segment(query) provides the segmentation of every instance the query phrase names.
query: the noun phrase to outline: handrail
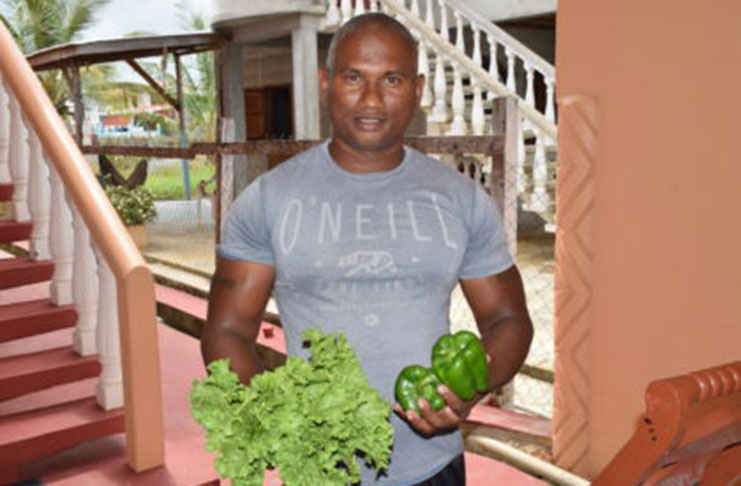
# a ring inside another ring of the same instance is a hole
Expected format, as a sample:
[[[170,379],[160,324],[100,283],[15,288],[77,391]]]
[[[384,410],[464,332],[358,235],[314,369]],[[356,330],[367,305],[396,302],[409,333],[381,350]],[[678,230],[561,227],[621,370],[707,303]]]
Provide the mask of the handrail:
[[[458,0],[444,0],[450,7],[460,12],[471,21],[475,22],[478,27],[511,49],[518,56],[531,65],[545,76],[555,80],[555,67],[514,37],[479,13],[468,5]]]
[[[40,82],[4,25],[0,25],[0,73],[21,106],[28,124],[36,133],[48,157],[63,181],[68,193],[89,229],[92,237],[118,281],[118,299],[128,463],[136,472],[164,464],[164,443],[159,352],[156,324],[155,294],[152,274],[109,201],[65,124],[56,111]]]
[[[440,34],[426,25],[423,21],[414,15],[396,0],[381,0],[392,13],[403,17],[408,26],[417,31],[424,34],[426,41],[478,79],[481,83],[501,96],[511,95],[506,86],[493,77],[455,47],[440,36]],[[518,97],[517,101],[520,112],[549,138],[555,140],[557,136],[557,127],[544,115]]]

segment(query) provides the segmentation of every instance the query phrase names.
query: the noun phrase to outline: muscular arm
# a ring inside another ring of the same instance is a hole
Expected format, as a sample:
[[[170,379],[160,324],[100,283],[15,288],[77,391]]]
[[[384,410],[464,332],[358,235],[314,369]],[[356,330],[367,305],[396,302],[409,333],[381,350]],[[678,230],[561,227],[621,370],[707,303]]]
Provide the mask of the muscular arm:
[[[270,297],[275,277],[274,266],[249,262],[228,260],[217,256],[216,271],[211,283],[207,320],[201,336],[201,350],[205,365],[216,359],[230,358],[232,368],[239,376],[242,383],[248,383],[250,378],[264,369],[255,349],[255,344],[265,308]]]
[[[513,378],[523,363],[527,355],[533,335],[533,327],[527,310],[521,277],[516,267],[513,266],[503,272],[478,279],[461,280],[461,287],[476,320],[484,346],[490,358],[490,391],[498,388]]]

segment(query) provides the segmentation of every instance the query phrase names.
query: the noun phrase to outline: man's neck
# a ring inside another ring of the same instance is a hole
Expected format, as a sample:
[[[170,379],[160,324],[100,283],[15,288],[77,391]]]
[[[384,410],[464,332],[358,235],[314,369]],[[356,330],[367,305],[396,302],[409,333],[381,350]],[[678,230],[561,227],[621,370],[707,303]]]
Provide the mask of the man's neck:
[[[392,170],[402,163],[404,155],[404,150],[401,142],[383,150],[365,151],[356,150],[334,137],[329,144],[329,152],[336,164],[343,169],[355,173],[365,173],[384,172]]]

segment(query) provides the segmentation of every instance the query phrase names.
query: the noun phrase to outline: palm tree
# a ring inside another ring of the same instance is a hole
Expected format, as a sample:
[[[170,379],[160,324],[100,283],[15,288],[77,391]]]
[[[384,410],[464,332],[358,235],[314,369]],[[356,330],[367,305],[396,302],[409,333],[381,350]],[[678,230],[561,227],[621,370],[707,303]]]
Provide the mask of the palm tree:
[[[184,99],[189,135],[191,139],[195,139],[212,141],[215,137],[216,125],[216,95],[214,65],[212,52],[196,53],[194,64],[183,63]],[[185,30],[192,31],[210,31],[204,12],[191,10],[186,3],[181,1],[176,4],[180,27]]]
[[[0,0],[0,18],[7,27],[23,52],[27,54],[43,49],[77,40],[82,32],[93,23],[95,14],[111,0]],[[69,115],[68,101],[70,97],[70,90],[61,70],[42,72],[39,76],[46,90],[60,114]]]

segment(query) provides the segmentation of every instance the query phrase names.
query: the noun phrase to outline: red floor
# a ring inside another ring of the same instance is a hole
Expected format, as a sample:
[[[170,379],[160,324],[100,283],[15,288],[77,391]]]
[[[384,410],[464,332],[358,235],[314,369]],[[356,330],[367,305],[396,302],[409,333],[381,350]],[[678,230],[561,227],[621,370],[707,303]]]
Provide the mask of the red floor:
[[[123,434],[87,443],[30,465],[25,470],[29,476],[39,478],[49,486],[188,486],[220,484],[212,465],[212,456],[204,450],[200,427],[190,417],[188,395],[192,381],[204,375],[198,341],[162,324],[159,328],[165,417],[166,447],[166,466],[135,475],[125,464],[125,444]],[[481,456],[467,454],[467,486],[505,485],[510,486],[547,486],[545,483],[507,465]],[[175,302],[195,315],[205,318],[205,301],[180,292],[157,285],[157,298],[171,304]],[[40,284],[0,292],[0,305],[35,298],[46,297],[48,285]],[[3,403],[0,407],[0,415],[22,407],[24,401],[32,400],[37,404],[51,394],[47,391]],[[63,387],[67,397],[83,397],[93,395],[94,379]],[[261,332],[261,342],[276,349],[284,349],[282,331],[274,326],[266,325],[275,331],[270,338]],[[69,330],[53,332],[45,338],[46,346],[69,338]],[[280,482],[274,472],[265,478],[265,486],[279,486]],[[20,342],[11,348],[6,345],[0,346],[0,354],[15,353]]]

